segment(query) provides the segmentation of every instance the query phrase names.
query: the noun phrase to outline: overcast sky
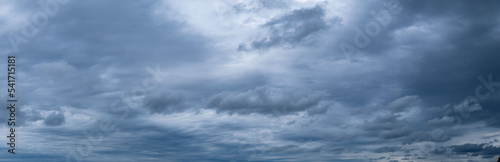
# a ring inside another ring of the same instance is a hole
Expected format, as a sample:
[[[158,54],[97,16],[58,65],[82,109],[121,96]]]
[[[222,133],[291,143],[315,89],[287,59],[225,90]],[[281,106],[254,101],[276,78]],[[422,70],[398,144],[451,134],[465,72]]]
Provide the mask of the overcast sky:
[[[8,153],[7,137],[2,138],[0,161],[167,161],[469,161],[495,161],[500,155],[500,48],[500,1],[441,0],[437,1],[398,0],[344,1],[309,0],[142,0],[62,0],[20,1],[0,0],[0,53],[5,64],[9,55],[16,55],[18,100],[15,156]],[[1,136],[8,135],[8,108],[0,110]],[[5,65],[0,78],[8,79]],[[7,99],[7,91],[1,95]]]

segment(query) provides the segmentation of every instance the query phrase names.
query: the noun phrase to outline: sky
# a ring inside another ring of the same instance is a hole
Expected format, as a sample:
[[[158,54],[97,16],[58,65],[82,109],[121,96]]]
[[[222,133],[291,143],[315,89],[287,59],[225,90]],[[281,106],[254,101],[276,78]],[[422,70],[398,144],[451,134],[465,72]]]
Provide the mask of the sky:
[[[432,0],[371,0],[367,1],[291,0],[142,0],[61,0],[19,1],[0,0],[0,51],[3,69],[0,78],[7,78],[7,56],[16,56],[16,91],[18,101],[16,115],[16,154],[9,153],[8,138],[2,138],[0,161],[205,161],[388,161],[392,162],[427,161],[496,161],[500,155],[500,63],[500,18],[499,1]],[[0,110],[1,131],[3,136],[9,135],[9,110],[4,108]],[[7,106],[8,93],[3,91],[3,106]],[[5,79],[1,89],[8,89]]]

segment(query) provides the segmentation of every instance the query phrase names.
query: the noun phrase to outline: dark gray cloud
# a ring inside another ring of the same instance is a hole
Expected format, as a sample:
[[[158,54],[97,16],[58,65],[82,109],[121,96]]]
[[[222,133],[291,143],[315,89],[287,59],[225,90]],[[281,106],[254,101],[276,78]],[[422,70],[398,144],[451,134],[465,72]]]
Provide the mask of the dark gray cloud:
[[[500,147],[494,146],[490,145],[492,144],[484,143],[476,144],[466,143],[466,144],[450,146],[451,150],[451,152],[461,155],[476,156],[480,156],[483,158],[491,158],[500,154]]]
[[[377,153],[381,153],[394,152],[399,151],[403,148],[399,147],[393,146],[383,146],[385,147],[380,147],[375,149],[374,152]]]
[[[287,14],[280,17],[274,19],[264,24],[262,27],[269,30],[269,35],[261,39],[257,40],[251,42],[248,47],[244,44],[240,44],[237,51],[243,51],[252,49],[257,50],[266,50],[273,47],[280,46],[293,46],[310,43],[312,41],[314,41],[314,35],[321,31],[326,29],[328,26],[324,19],[325,10],[319,5],[317,7],[311,8],[294,10]]]
[[[380,137],[384,139],[389,139],[403,137],[409,135],[412,131],[408,129],[402,128],[400,129],[388,130],[384,130],[380,131],[379,136]]]
[[[401,115],[391,114],[387,113],[389,114],[384,114],[376,117],[373,121],[366,121],[364,127],[365,130],[391,130],[396,128],[400,128],[404,126],[404,120],[397,119],[402,116]]]
[[[395,100],[390,103],[387,108],[392,111],[397,112],[401,112],[407,109],[417,105],[421,102],[420,98],[417,96],[404,96],[406,97],[402,97]]]
[[[307,110],[315,107],[314,113],[325,112],[324,108],[316,108],[318,105],[327,94],[321,91],[290,91],[277,88],[263,87],[257,87],[259,88],[252,89],[245,92],[221,92],[209,98],[207,106],[215,109],[218,111],[223,112],[243,114],[248,114],[252,113],[284,115]]]
[[[182,111],[184,109],[183,106],[184,98],[181,94],[170,92],[160,92],[162,93],[155,94],[151,94],[146,96],[143,102],[144,102],[144,106],[148,108],[151,112],[152,113],[170,113],[178,111]]]
[[[429,132],[419,131],[418,132],[414,132],[409,135],[403,139],[402,144],[411,144],[421,142],[428,142],[426,141],[435,142],[445,142],[451,139],[452,138],[444,134],[439,134],[437,135],[430,131]]]
[[[78,151],[79,143],[90,137],[84,132],[92,132],[95,137],[103,137],[99,144],[94,145],[83,161],[298,161],[381,161],[434,160],[481,161],[495,159],[500,155],[498,141],[500,93],[496,82],[500,82],[499,45],[500,23],[498,1],[413,1],[403,0],[373,1],[300,1],[264,0],[242,1],[118,1],[76,1],[59,6],[59,12],[48,20],[35,36],[19,46],[18,61],[18,91],[21,105],[16,114],[19,119],[16,128],[25,132],[20,139],[23,152],[17,157],[19,161],[64,161],[68,151]],[[5,41],[0,41],[0,53],[4,56],[13,54],[7,35],[11,32],[22,36],[22,20],[44,10],[36,3],[2,0],[4,13],[0,14],[1,34]],[[370,43],[352,60],[345,59],[338,45],[343,42],[351,43],[357,34],[366,34],[366,25],[370,22],[378,22],[372,13],[390,10],[393,5],[403,7],[400,13],[391,15],[390,23],[380,28],[380,34],[370,37]],[[99,124],[106,119],[110,119],[117,130],[105,133],[100,130]],[[150,67],[161,73],[153,74],[145,68]],[[7,109],[0,109],[0,114],[8,114]],[[7,122],[8,116],[1,115],[0,119]],[[476,143],[454,144],[471,140]],[[154,78],[162,80],[152,85]],[[355,31],[356,26],[365,33]]]
[[[431,153],[435,154],[439,154],[440,155],[446,153],[447,149],[446,151],[446,148],[440,147],[442,148],[437,148],[431,151]]]
[[[65,119],[65,117],[63,113],[53,113],[49,115],[48,115],[44,121],[44,124],[47,126],[58,126],[64,123]]]
[[[16,126],[21,126],[32,125],[34,121],[35,122],[40,120],[44,120],[44,118],[40,112],[41,111],[36,110],[37,107],[26,106],[24,105],[20,107],[17,108],[15,112],[16,113],[16,117],[14,118],[21,119],[23,120],[18,120],[15,122]],[[1,115],[0,120],[7,121],[9,120],[10,116],[10,110],[8,109],[0,109],[0,113],[4,114],[8,114],[9,115],[2,116]],[[2,125],[2,127],[5,127],[7,125]],[[17,104],[15,105],[19,106],[21,105]]]

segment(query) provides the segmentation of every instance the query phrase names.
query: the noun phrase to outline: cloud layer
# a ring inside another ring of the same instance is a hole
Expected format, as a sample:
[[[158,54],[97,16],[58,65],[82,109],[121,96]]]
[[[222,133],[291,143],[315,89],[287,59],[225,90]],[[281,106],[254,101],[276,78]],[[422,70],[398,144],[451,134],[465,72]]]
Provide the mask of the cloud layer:
[[[0,42],[2,56],[15,54],[18,59],[17,70],[20,106],[18,110],[19,150],[14,160],[23,161],[143,161],[438,161],[495,161],[500,154],[499,131],[500,78],[499,49],[500,20],[497,1],[416,1],[398,0],[376,1],[268,0],[233,1],[229,0],[206,1],[202,0],[186,1],[157,0],[153,1],[114,0],[102,1],[48,0],[39,4],[26,1],[3,1],[0,15],[1,33],[4,40]],[[356,53],[345,55],[346,44]],[[40,13],[47,15],[47,22],[42,24],[40,17]],[[8,155],[0,157],[0,161],[13,160]],[[8,114],[7,109],[0,109],[0,114]],[[1,115],[0,119],[7,122],[8,116]],[[12,36],[17,36],[17,44],[12,42]],[[9,129],[4,123],[2,130]]]

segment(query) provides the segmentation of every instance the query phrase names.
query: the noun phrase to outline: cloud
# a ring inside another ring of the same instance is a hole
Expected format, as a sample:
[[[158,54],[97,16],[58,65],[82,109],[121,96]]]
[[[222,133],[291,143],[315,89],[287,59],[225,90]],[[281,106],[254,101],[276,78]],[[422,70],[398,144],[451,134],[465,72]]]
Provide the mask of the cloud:
[[[445,142],[450,140],[451,138],[451,137],[444,135],[439,136],[431,134],[431,133],[420,131],[416,131],[418,132],[413,132],[402,140],[402,144],[407,145],[420,142],[424,142],[428,141],[435,142]]]
[[[402,150],[402,148],[401,147],[393,146],[385,146],[377,148],[373,151],[376,153],[381,153],[394,152]]]
[[[447,149],[443,147],[439,148],[435,148],[434,150],[430,151],[430,153],[442,155],[440,154],[443,154],[447,152]]]
[[[301,9],[294,10],[287,14],[280,17],[274,19],[261,26],[269,31],[269,35],[264,38],[252,41],[249,48],[245,44],[240,44],[238,51],[243,51],[251,49],[256,50],[266,50],[273,47],[282,46],[294,46],[303,44],[309,42],[313,40],[314,34],[318,33],[323,30],[329,27],[328,26],[324,19],[325,12],[323,8],[319,5],[313,8]]]
[[[309,148],[303,146],[291,145],[285,145],[287,146],[282,146],[272,147],[264,151],[264,152],[269,153],[299,153],[310,152],[312,153],[322,151],[323,146],[320,146]],[[339,151],[343,151],[341,150],[336,150]]]
[[[427,125],[434,126],[439,126],[437,127],[446,126],[450,126],[454,124],[455,120],[452,118],[454,117],[444,116],[441,118],[435,118],[426,122]]]
[[[481,110],[482,108],[480,104],[475,100],[472,98],[466,98],[461,102],[457,104],[454,105],[453,108],[455,111],[459,111],[461,113],[468,113]]]
[[[449,146],[451,147],[451,152],[461,155],[476,156],[480,156],[483,158],[491,158],[500,154],[500,147],[494,146],[490,144],[486,143],[481,143],[477,144],[465,143],[467,144]]]
[[[66,61],[60,60],[61,61],[46,63],[41,63],[34,66],[33,67],[37,72],[45,74],[48,77],[64,76],[69,74],[70,73],[75,72],[76,68],[71,65],[69,65]]]
[[[379,136],[380,137],[384,139],[389,139],[403,137],[409,135],[412,131],[408,129],[402,128],[403,129],[388,130],[384,130],[380,131]]]
[[[36,122],[44,119],[41,112],[36,109],[35,107],[28,105],[23,105],[15,104],[21,107],[17,107],[16,112],[15,110],[16,119],[15,124],[16,122],[16,126],[28,126],[32,125]],[[9,109],[0,109],[0,113],[6,114],[10,114],[10,113]],[[3,120],[8,121],[10,117],[9,115],[4,115],[6,116],[0,116],[0,120]],[[6,127],[8,125],[7,124],[2,126],[2,127]]]
[[[47,116],[45,120],[44,119],[44,124],[47,126],[58,126],[62,125],[65,121],[65,117],[63,113],[57,112],[59,113],[53,113]]]
[[[500,120],[495,114],[499,114],[500,96],[497,87],[487,88],[480,77],[498,82],[500,73],[499,37],[500,25],[498,1],[485,1],[480,3],[472,1],[380,1],[268,0],[234,1],[230,0],[206,1],[202,0],[180,1],[89,0],[85,1],[69,1],[65,6],[59,6],[59,13],[51,18],[36,36],[20,46],[17,91],[22,103],[16,114],[19,118],[18,128],[26,133],[21,142],[29,144],[18,157],[20,161],[64,161],[67,151],[83,150],[75,147],[87,136],[82,131],[99,132],[99,121],[110,119],[118,130],[104,135],[102,143],[93,146],[91,152],[81,161],[163,161],[167,159],[177,161],[321,161],[399,160],[424,156],[429,160],[441,161],[451,158],[458,161],[474,160],[481,161],[498,153],[497,137]],[[370,37],[370,45],[364,48],[357,60],[346,60],[338,47],[341,42],[351,43],[358,33],[351,29],[357,27],[364,32],[367,23],[379,23],[371,13],[387,9],[397,2],[404,9],[398,14],[392,14],[391,21],[376,37]],[[22,20],[42,10],[41,5],[18,1],[8,2],[0,8],[0,22],[5,28],[0,30],[7,41],[0,41],[1,52],[5,57],[12,49],[6,36],[9,32],[22,33]],[[163,80],[151,88],[145,87],[152,75],[146,66],[167,75],[153,75]],[[482,86],[481,93],[489,93],[489,99],[474,101],[477,86]],[[117,111],[114,106],[130,108],[122,121],[124,111]],[[149,89],[143,94],[127,93],[139,89]],[[416,146],[428,144],[434,146],[416,150]],[[476,144],[456,144],[473,139]],[[134,105],[124,102],[115,105],[116,101],[134,101]],[[8,114],[7,109],[1,109],[0,114]],[[8,116],[0,116],[1,120],[7,121]],[[391,154],[381,159],[381,153]],[[456,124],[460,129],[449,127]]]
[[[310,115],[324,114],[328,112],[329,108],[332,107],[334,103],[332,102],[323,102],[311,108],[307,109],[307,113]]]
[[[365,121],[363,128],[366,130],[372,131],[385,130],[391,130],[396,128],[400,128],[404,126],[404,121],[397,118],[401,117],[401,115],[394,114],[390,113],[386,113],[388,114],[383,114],[378,116],[372,121]]]
[[[227,92],[227,91],[216,94],[209,98],[207,106],[215,109],[219,112],[223,112],[243,114],[249,114],[251,113],[283,115],[304,111],[317,106],[320,102],[327,94],[322,91],[314,91],[310,92],[304,91],[289,91],[277,88],[263,87],[257,87],[259,88],[252,89],[245,92]]]
[[[173,92],[162,92],[160,93],[150,94],[145,97],[143,102],[145,107],[152,113],[169,113],[176,112],[184,110],[183,106],[182,106],[185,99],[184,98],[181,94]]]
[[[400,112],[405,111],[405,110],[414,106],[417,106],[421,101],[419,97],[417,96],[405,96],[392,101],[387,107],[388,109],[394,112]]]
[[[284,2],[286,1],[278,0],[250,0],[252,1],[241,2],[237,3],[231,7],[239,13],[242,12],[249,12],[257,10],[260,10],[264,8],[284,8],[288,7],[288,3]]]

